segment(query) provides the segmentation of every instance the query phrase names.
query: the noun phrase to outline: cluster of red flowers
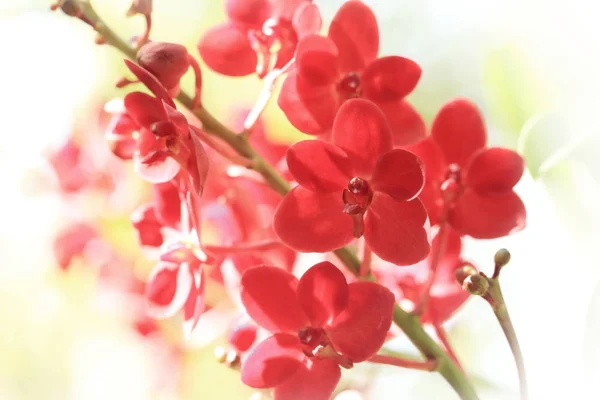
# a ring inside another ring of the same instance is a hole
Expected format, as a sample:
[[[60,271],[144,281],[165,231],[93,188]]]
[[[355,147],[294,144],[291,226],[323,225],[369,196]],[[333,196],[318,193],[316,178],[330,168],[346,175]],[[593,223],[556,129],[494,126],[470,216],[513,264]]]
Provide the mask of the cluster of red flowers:
[[[418,63],[400,56],[379,57],[379,32],[376,17],[368,6],[357,0],[347,0],[335,15],[325,36],[320,34],[322,22],[317,6],[309,0],[226,0],[227,21],[208,30],[197,45],[206,66],[229,77],[256,74],[261,78],[274,71],[287,72],[277,103],[295,128],[317,137],[288,146],[271,142],[260,123],[242,137],[293,187],[283,196],[252,170],[254,158],[242,153],[242,162],[192,114],[201,107],[201,72],[192,55],[181,45],[150,41],[138,50],[137,63],[126,61],[128,69],[152,93],[130,92],[121,101],[111,102],[112,121],[105,135],[112,152],[123,160],[132,160],[139,175],[153,185],[153,201],[135,210],[131,218],[142,246],[157,259],[146,285],[147,308],[152,318],[166,318],[182,312],[189,335],[209,307],[204,296],[207,285],[223,285],[248,321],[232,329],[229,340],[241,358],[242,382],[254,388],[274,388],[275,399],[329,399],[340,378],[340,370],[374,357],[386,341],[399,333],[391,329],[393,309],[398,305],[421,316],[421,322],[441,326],[469,296],[454,277],[454,271],[466,263],[461,257],[461,237],[498,238],[525,228],[525,207],[513,189],[524,171],[524,160],[512,150],[486,147],[486,127],[476,106],[464,98],[451,100],[440,110],[429,130],[416,110],[404,99],[416,86],[422,73]],[[328,253],[346,246],[365,249],[360,273],[342,268],[342,263],[323,261],[307,269],[298,253]],[[180,79],[191,68],[196,72],[196,96],[189,111],[179,111],[174,99],[180,92]],[[95,235],[85,230],[74,237],[73,253]],[[70,260],[69,247],[61,249],[61,259]]]

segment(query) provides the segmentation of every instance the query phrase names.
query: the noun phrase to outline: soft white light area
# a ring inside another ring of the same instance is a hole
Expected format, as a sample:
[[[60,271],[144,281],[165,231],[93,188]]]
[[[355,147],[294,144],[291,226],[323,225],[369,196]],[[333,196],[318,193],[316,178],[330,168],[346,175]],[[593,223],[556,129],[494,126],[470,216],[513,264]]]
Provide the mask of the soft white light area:
[[[52,14],[31,13],[2,19],[0,23],[0,34],[4,59],[0,66],[1,85],[3,94],[0,98],[0,108],[2,112],[2,133],[0,137],[0,170],[2,174],[2,197],[0,211],[0,248],[3,258],[0,274],[30,274],[52,266],[48,245],[56,227],[57,217],[61,204],[60,199],[52,196],[34,197],[25,195],[21,190],[23,179],[29,168],[38,165],[43,151],[60,144],[70,133],[75,109],[89,93],[95,80],[96,60],[94,48],[88,44],[92,37],[84,27],[67,20],[58,19]]]

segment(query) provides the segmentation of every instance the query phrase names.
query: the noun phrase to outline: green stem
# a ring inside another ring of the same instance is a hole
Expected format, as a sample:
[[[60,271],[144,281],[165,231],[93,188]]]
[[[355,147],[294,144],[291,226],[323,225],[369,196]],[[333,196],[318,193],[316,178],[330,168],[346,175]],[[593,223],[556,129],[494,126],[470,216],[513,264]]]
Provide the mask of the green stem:
[[[474,400],[478,398],[468,379],[452,361],[440,346],[426,333],[421,324],[418,317],[406,312],[396,305],[394,310],[393,319],[426,358],[430,360],[436,360],[438,372],[447,380],[463,400]],[[288,192],[291,188],[290,184],[263,158],[252,148],[245,135],[236,134],[221,123],[204,108],[192,109],[193,99],[182,90],[176,99],[191,111],[201,122],[204,130],[228,143],[238,154],[250,160],[252,164],[252,168],[262,175],[268,184],[275,190],[282,195]],[[104,39],[106,43],[115,47],[130,59],[135,60],[136,56],[136,50],[118,37],[99,17],[90,6],[85,8],[86,16],[96,23],[96,30]],[[357,276],[360,271],[360,262],[354,253],[348,248],[344,247],[335,251],[336,256]],[[366,279],[374,280],[373,276],[367,276]]]
[[[373,363],[396,366],[398,367],[426,371],[435,371],[437,367],[437,360],[428,360],[422,361],[403,358],[381,354],[376,354],[366,361]]]
[[[527,400],[528,394],[526,375],[523,358],[518,339],[502,294],[498,277],[488,279],[489,284],[489,288],[487,293],[484,297],[490,304],[507,340],[514,358],[519,379],[519,384],[521,400]]]

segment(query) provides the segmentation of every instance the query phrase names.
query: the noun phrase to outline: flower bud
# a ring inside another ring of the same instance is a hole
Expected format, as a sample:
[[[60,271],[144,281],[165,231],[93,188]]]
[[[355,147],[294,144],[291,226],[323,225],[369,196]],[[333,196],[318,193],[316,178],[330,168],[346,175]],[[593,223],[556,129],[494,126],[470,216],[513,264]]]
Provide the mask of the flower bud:
[[[476,269],[473,265],[469,264],[465,264],[458,268],[454,271],[455,277],[458,282],[458,283],[462,285],[466,278],[470,276],[478,274]]]
[[[151,73],[169,90],[178,86],[181,78],[187,71],[190,66],[189,55],[185,46],[179,44],[162,42],[150,42],[141,47],[137,55],[137,60],[139,65]]]
[[[503,248],[497,251],[494,257],[494,261],[497,268],[499,268],[503,267],[508,264],[511,258],[511,254],[508,250]]]
[[[60,0],[50,6],[52,10],[57,10],[59,7],[66,15],[74,17],[80,17],[82,14],[81,6],[78,0]]]
[[[473,295],[477,295],[482,296],[486,294],[489,288],[489,283],[486,277],[479,274],[471,275],[467,276],[463,283],[463,289]]]

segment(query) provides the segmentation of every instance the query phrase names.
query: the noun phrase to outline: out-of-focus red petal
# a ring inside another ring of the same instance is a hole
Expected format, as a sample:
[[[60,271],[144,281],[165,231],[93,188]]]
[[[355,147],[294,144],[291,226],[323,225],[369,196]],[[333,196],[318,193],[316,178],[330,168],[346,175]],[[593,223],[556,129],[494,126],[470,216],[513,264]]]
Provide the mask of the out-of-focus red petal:
[[[334,85],[314,85],[301,78],[296,71],[292,71],[286,78],[283,83],[278,99],[278,105],[284,113],[291,124],[303,133],[314,135],[321,134],[328,130],[332,126],[339,104],[337,95]]]
[[[163,242],[163,236],[161,232],[161,224],[157,217],[155,208],[149,204],[141,205],[135,209],[130,218],[133,226],[137,233],[139,243],[143,246],[159,247]]]
[[[326,261],[315,265],[308,270],[301,278],[299,282],[297,291],[299,303],[311,322],[313,327],[321,327],[330,322],[339,314],[344,310],[348,303],[348,298],[349,294],[348,287],[344,274],[336,267],[331,263]]]
[[[462,286],[455,281],[447,284],[434,286],[432,289],[431,296],[426,310],[423,314],[421,319],[422,323],[442,324],[452,316],[469,298],[470,294],[463,289]]]
[[[325,329],[335,349],[355,362],[365,361],[377,352],[384,343],[392,322],[392,317],[395,300],[394,295],[385,287],[373,282],[360,281],[349,284],[349,297],[347,309],[335,319],[331,327]]]
[[[153,203],[157,219],[164,225],[168,226],[175,227],[180,223],[181,211],[181,204],[179,194],[179,190],[177,186],[174,182],[169,182],[165,183],[153,185]]]
[[[414,153],[401,149],[395,149],[379,157],[376,164],[371,182],[373,189],[385,193],[397,201],[406,201],[414,199],[421,191],[424,185],[425,179],[425,167],[423,163]]]
[[[303,1],[294,14],[292,21],[293,26],[299,39],[311,34],[317,34],[320,30],[322,26],[322,20],[320,11],[317,5],[309,1]]]
[[[272,17],[291,21],[297,11],[304,2],[309,3],[313,0],[271,0],[272,8]]]
[[[444,250],[438,263],[436,278],[436,282],[452,282],[456,281],[454,272],[460,262],[460,255],[462,248],[461,236],[455,230],[448,226],[443,229],[447,229]],[[432,247],[428,259],[431,264],[433,255],[437,253],[438,249],[441,244],[441,238],[439,232],[432,241]]]
[[[448,163],[455,163],[462,167],[466,167],[470,159],[475,152],[485,146],[487,138],[485,126],[479,111],[475,105],[466,99],[456,99],[444,105],[435,117],[431,130],[431,136],[440,147]]]
[[[332,134],[333,142],[347,152],[358,174],[363,178],[369,178],[373,172],[377,159],[383,154],[392,149],[392,141],[390,127],[382,111],[373,102],[363,99],[357,98],[346,101],[340,108],[333,123]]]
[[[148,94],[140,92],[133,92],[126,95],[124,99],[124,104],[129,115],[140,125],[146,128],[150,128],[150,125],[156,122],[167,120],[168,117],[161,101]]]
[[[338,51],[334,43],[329,38],[315,34],[304,37],[298,44],[296,51],[296,65],[298,72],[303,78],[312,83],[318,85],[330,84],[337,78],[339,73],[338,56]]]
[[[167,90],[157,78],[148,71],[136,64],[129,60],[125,59],[124,61],[129,70],[160,100],[164,101],[172,107],[176,107],[174,102]]]
[[[417,199],[407,202],[398,202],[385,194],[377,192],[373,195],[373,200],[365,217],[365,225],[364,236],[367,243],[375,254],[384,260],[399,265],[411,265],[423,260],[430,252],[429,234],[429,223],[427,213],[421,201]]]
[[[63,269],[67,269],[71,263],[72,259],[83,254],[87,244],[98,236],[97,230],[89,224],[85,223],[78,223],[69,226],[60,231],[54,239],[53,246],[54,255],[59,265]]]
[[[502,237],[521,230],[526,226],[526,211],[523,203],[518,195],[512,191],[492,196],[482,196],[478,194],[473,190],[467,189],[462,195],[455,206],[450,210],[449,217],[449,221],[453,228],[463,235],[468,235],[475,238],[482,239],[489,239]]]
[[[396,101],[376,102],[385,115],[390,125],[392,132],[392,138],[394,147],[401,147],[414,144],[425,138],[426,134],[426,126],[420,114],[405,100],[401,99]]]
[[[524,171],[525,163],[522,157],[514,151],[509,149],[495,147],[493,148],[483,149],[474,155],[467,168],[466,177],[466,184],[477,192],[482,195],[492,195],[506,192],[511,190],[519,181]]]
[[[287,152],[286,158],[289,170],[296,181],[302,186],[307,189],[318,192],[327,192],[340,191],[347,186],[348,182],[353,176],[353,171],[351,162],[345,152],[341,149],[333,144],[318,140],[306,140],[294,144]]]
[[[360,72],[372,61],[377,57],[379,46],[379,33],[377,21],[375,15],[369,7],[360,1],[356,0],[352,0],[344,3],[340,8],[334,17],[329,28],[328,35],[335,43],[339,50],[341,67],[343,72]]]
[[[338,364],[334,361],[329,359],[319,360],[314,359],[308,366],[302,365],[291,378],[287,379],[281,384],[276,386],[274,390],[274,400],[328,400],[333,393],[341,377],[341,370]]]
[[[275,212],[273,225],[275,232],[282,242],[292,249],[303,252],[326,252],[334,250],[348,244],[353,238],[352,230],[353,226],[352,218],[343,212],[344,205],[341,193],[316,193],[299,186],[285,195]]]
[[[259,343],[242,363],[241,374],[242,382],[251,387],[256,388],[272,388],[292,377],[301,366],[305,356],[302,351],[302,345],[297,336],[284,333],[276,333],[276,334]]]
[[[258,266],[247,270],[242,277],[241,284],[241,298],[248,314],[257,324],[272,332],[294,332],[307,325],[308,321],[298,302],[296,291],[298,281],[294,276],[280,268],[268,266]]]
[[[151,273],[146,288],[146,296],[148,307],[148,314],[152,317],[158,319],[169,318],[182,309],[188,298],[193,284],[193,278],[187,265],[181,265],[165,262],[159,262]]]
[[[231,23],[224,23],[213,27],[205,33],[198,44],[198,50],[202,58],[209,68],[221,74],[229,76],[243,76],[251,74],[255,72],[257,63],[257,57],[255,52],[252,47],[248,37],[247,30]]]
[[[264,22],[270,15],[270,2],[267,0],[225,0],[225,10],[229,18],[240,25],[260,28]]]
[[[364,97],[376,102],[383,102],[396,101],[405,97],[414,90],[421,76],[422,72],[420,66],[412,60],[398,56],[388,56],[376,60],[368,64],[361,77],[361,83]]]
[[[241,352],[245,352],[249,350],[256,340],[257,336],[257,326],[250,322],[244,321],[238,321],[234,327],[230,330],[228,337],[228,341],[237,351]]]

